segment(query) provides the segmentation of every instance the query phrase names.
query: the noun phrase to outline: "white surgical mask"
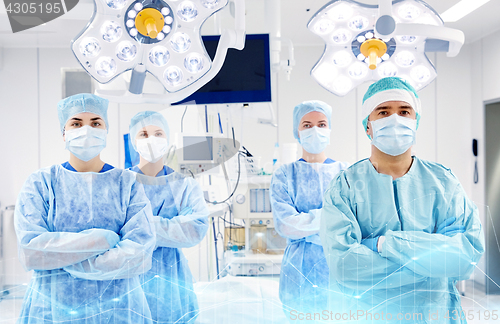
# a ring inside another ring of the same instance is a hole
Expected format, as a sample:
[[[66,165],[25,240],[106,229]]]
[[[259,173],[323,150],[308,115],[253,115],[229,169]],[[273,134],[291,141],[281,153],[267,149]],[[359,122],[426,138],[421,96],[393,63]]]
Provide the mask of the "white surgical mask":
[[[160,160],[168,150],[168,141],[166,138],[158,137],[153,136],[145,139],[140,139],[136,141],[137,152],[145,159],[150,163],[154,163]]]
[[[330,138],[331,130],[328,128],[319,128],[315,125],[314,127],[299,131],[299,141],[302,146],[308,153],[313,154],[318,154],[324,151],[326,146],[330,144]]]
[[[396,114],[394,114],[389,117],[380,119],[370,122],[373,130],[373,137],[372,144],[376,146],[381,151],[392,156],[397,156],[406,152],[416,141],[416,120],[409,118],[400,116]]]
[[[86,162],[97,156],[106,146],[107,131],[104,129],[94,128],[90,126],[84,126],[82,127],[65,131],[65,136],[66,148],[79,159]]]

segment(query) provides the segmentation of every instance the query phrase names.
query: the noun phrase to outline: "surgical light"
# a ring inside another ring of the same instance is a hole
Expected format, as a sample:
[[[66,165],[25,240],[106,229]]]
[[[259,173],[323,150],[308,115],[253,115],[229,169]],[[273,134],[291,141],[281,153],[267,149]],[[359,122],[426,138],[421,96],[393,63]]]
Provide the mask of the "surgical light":
[[[134,59],[137,53],[137,47],[129,41],[122,41],[117,47],[117,52],[116,54],[119,59],[123,61],[128,62]]]
[[[230,0],[94,0],[95,12],[87,27],[72,41],[72,50],[79,62],[88,73],[100,83],[107,83],[125,71],[132,70],[129,89],[120,95],[108,90],[98,90],[97,94],[117,102],[137,102],[170,103],[180,101],[200,88],[214,77],[221,68],[229,48],[243,49],[245,37],[244,14],[244,0],[234,0],[233,10],[235,21],[234,29],[223,30],[214,60],[209,56],[201,39],[201,28],[204,22],[216,12],[227,6]],[[165,87],[166,94],[142,96],[142,88],[147,71],[151,74]]]
[[[88,37],[88,38],[83,39],[81,43],[80,44],[80,50],[83,55],[87,57],[94,57],[98,55],[101,49],[101,48],[97,39],[92,37]]]
[[[100,57],[96,62],[96,66],[95,68],[99,76],[106,77],[113,75],[116,71],[117,66],[115,60],[109,57]]]
[[[377,80],[384,77],[393,76],[404,78],[418,90],[426,86],[437,77],[436,69],[426,56],[426,52],[446,52],[449,57],[457,56],[464,42],[464,35],[461,31],[445,27],[439,15],[427,4],[421,0],[379,0],[379,6],[368,5],[352,0],[332,0],[315,13],[308,23],[309,30],[324,40],[325,48],[322,56],[312,70],[310,75],[323,87],[336,95],[343,96],[364,82]]]
[[[149,55],[149,59],[152,64],[158,67],[160,67],[164,66],[168,63],[170,56],[170,55],[168,51],[165,47],[161,46],[157,46],[150,50]]]

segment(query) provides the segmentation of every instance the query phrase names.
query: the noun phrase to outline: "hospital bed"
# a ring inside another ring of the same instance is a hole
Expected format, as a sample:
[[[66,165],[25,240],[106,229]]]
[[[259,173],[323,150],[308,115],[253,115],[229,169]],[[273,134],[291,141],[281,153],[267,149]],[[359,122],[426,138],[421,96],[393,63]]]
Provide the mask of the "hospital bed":
[[[229,276],[210,282],[201,282],[195,283],[194,288],[197,295],[200,312],[196,324],[210,324],[214,323],[221,324],[270,324],[287,324],[288,322],[282,309],[282,305],[279,299],[279,276],[270,277],[262,276]]]

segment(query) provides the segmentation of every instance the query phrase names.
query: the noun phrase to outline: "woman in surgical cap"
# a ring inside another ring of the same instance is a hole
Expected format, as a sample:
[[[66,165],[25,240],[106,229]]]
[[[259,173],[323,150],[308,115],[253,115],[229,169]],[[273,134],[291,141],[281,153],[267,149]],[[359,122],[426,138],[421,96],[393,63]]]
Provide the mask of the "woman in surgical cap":
[[[320,312],[327,309],[327,291],[329,287],[329,273],[323,250],[319,236],[322,201],[323,195],[332,179],[336,176],[338,172],[349,167],[346,163],[338,162],[326,157],[325,150],[330,143],[331,121],[332,108],[324,102],[318,101],[307,101],[295,106],[293,114],[293,130],[294,136],[302,146],[302,158],[295,162],[281,166],[273,175],[271,183],[271,199],[275,228],[280,235],[287,239],[287,244],[282,263],[280,279],[280,298],[288,317],[292,319],[297,312]]]
[[[78,94],[59,101],[58,110],[61,134],[70,153],[69,161],[38,170],[30,175],[19,194],[15,211],[15,227],[19,245],[19,257],[26,270],[35,270],[26,293],[18,323],[40,324],[57,323],[151,323],[151,317],[138,275],[150,269],[155,237],[150,204],[141,185],[135,180],[135,173],[117,169],[101,160],[100,153],[105,147],[108,128],[107,112],[108,100],[89,94]]]
[[[138,181],[144,184],[145,192],[151,203],[153,211],[153,221],[156,231],[156,249],[153,254],[153,265],[151,270],[142,276],[143,288],[146,295],[154,323],[193,323],[199,311],[196,296],[193,290],[193,279],[185,257],[180,249],[196,246],[204,237],[208,228],[208,218],[209,212],[205,202],[203,193],[197,182],[191,177],[187,178],[164,165],[163,158],[169,147],[169,128],[166,120],[159,112],[145,111],[134,116],[131,121],[130,128],[130,136],[133,145],[140,155],[140,163],[130,169],[139,174]]]

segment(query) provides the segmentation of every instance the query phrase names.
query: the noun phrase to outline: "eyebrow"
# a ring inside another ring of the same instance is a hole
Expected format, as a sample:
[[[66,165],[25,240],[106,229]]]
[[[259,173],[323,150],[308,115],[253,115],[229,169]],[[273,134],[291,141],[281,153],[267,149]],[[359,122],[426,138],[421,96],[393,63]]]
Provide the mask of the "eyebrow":
[[[402,105],[397,108],[399,109],[412,109],[414,108],[409,105]],[[377,111],[386,109],[390,109],[390,107],[389,106],[382,106],[378,107],[374,110]]]
[[[303,120],[302,124],[309,123],[313,123],[310,121],[306,121],[308,120],[304,121]],[[325,120],[319,120],[321,121],[317,121],[320,122],[328,122]]]

